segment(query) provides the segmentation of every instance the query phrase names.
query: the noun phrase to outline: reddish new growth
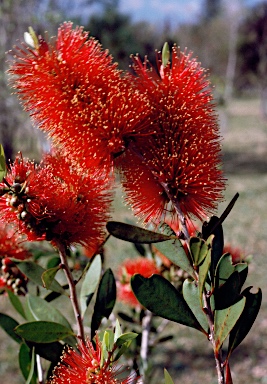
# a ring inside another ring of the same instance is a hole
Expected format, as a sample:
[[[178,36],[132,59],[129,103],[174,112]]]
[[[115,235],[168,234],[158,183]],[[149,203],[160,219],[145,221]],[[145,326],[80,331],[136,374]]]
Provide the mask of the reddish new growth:
[[[47,42],[40,37],[33,50],[24,44],[13,53],[15,60],[9,71],[13,75],[12,80],[13,87],[17,89],[19,97],[24,103],[25,107],[43,130],[49,134],[54,143],[61,145],[66,154],[79,158],[79,162],[87,167],[94,160],[95,165],[112,164],[112,160],[127,148],[130,141],[134,139],[136,135],[146,134],[151,122],[151,109],[147,97],[136,89],[128,77],[123,75],[117,68],[108,52],[102,49],[99,43],[80,27],[73,28],[72,23],[66,22],[60,26],[56,40]]]
[[[139,274],[147,278],[154,274],[159,274],[160,272],[155,263],[154,260],[148,259],[143,257],[139,257],[135,259],[126,259],[121,265],[118,272],[118,276],[119,280],[117,284],[117,296],[118,300],[122,301],[132,307],[139,307],[141,306],[134,294],[131,288],[130,282],[131,278],[134,274]]]
[[[178,207],[184,215],[195,216],[201,218],[210,213],[216,208],[217,202],[221,199],[225,184],[221,170],[219,134],[217,118],[211,93],[211,89],[204,70],[191,56],[181,52],[174,46],[172,53],[172,64],[162,65],[159,69],[159,74],[153,69],[148,68],[147,63],[143,65],[139,58],[135,58],[134,68],[139,78],[139,89],[148,95],[151,104],[157,110],[157,118],[154,124],[156,134],[135,143],[134,152],[125,157],[122,170],[123,176],[123,182],[129,201],[136,213],[145,221],[152,220],[157,223],[169,210],[172,215]]]
[[[82,174],[78,168],[71,164],[62,156],[58,155],[47,155],[38,167],[31,162],[18,156],[11,167],[11,171],[0,185],[2,189],[2,195],[0,199],[0,215],[1,221],[15,225],[20,233],[26,234],[29,240],[47,240],[55,244],[59,242],[67,247],[73,244],[82,244],[89,248],[94,248],[103,241],[105,224],[108,218],[108,212],[111,198],[109,190],[108,180],[105,175],[89,171]]]
[[[88,339],[84,345],[81,341],[78,346],[78,351],[76,351],[71,348],[67,348],[61,358],[61,362],[54,370],[52,378],[48,383],[51,384],[65,384],[69,383],[74,384],[128,384],[136,382],[137,380],[135,376],[131,375],[124,379],[119,379],[118,376],[122,372],[116,365],[112,365],[110,360],[103,359],[101,345],[100,341],[97,338],[95,347]]]

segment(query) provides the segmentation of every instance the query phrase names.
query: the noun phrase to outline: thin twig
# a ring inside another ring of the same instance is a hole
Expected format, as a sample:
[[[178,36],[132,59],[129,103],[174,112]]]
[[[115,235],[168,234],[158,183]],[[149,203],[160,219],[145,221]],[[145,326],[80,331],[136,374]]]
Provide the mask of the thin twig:
[[[85,344],[85,337],[83,323],[82,319],[79,305],[74,281],[67,260],[66,250],[65,246],[58,242],[57,246],[59,253],[63,270],[64,270],[69,286],[70,294],[70,298],[75,316],[77,324],[78,330],[78,336]]]
[[[42,368],[40,355],[36,354],[36,363],[38,379],[38,383],[40,384],[44,384],[43,368],[42,370]]]
[[[149,310],[145,310],[145,315],[142,320],[142,336],[140,353],[141,363],[141,370],[143,382],[145,384],[146,380],[146,373],[148,366],[148,359],[149,339],[151,324],[153,315]]]

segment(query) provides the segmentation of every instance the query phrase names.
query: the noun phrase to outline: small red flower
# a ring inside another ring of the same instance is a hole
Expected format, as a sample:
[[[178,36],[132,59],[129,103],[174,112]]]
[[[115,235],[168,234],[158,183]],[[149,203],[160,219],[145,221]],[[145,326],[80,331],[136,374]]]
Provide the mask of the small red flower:
[[[78,352],[69,347],[65,350],[60,363],[54,370],[52,378],[48,383],[51,384],[107,384],[129,384],[137,381],[133,375],[131,375],[124,379],[119,379],[118,375],[122,372],[115,364],[111,365],[110,361],[102,358],[101,342],[97,338],[95,347],[88,339],[85,344],[79,341],[78,348]]]
[[[134,259],[126,259],[119,268],[118,275],[119,280],[117,284],[117,298],[132,307],[140,307],[140,304],[136,298],[131,288],[130,281],[132,276],[137,273],[145,277],[149,277],[154,274],[159,274],[160,272],[155,263],[154,260],[148,259],[143,257],[139,257]]]
[[[157,118],[154,124],[156,134],[136,142],[131,153],[125,158],[122,170],[123,176],[123,182],[129,203],[133,205],[135,211],[146,223],[152,219],[156,224],[163,219],[168,211],[173,215],[175,214],[174,206],[178,204],[184,216],[195,216],[201,219],[214,210],[222,196],[225,184],[221,168],[220,147],[217,116],[214,110],[214,105],[210,87],[206,77],[205,71],[191,56],[181,52],[174,46],[172,57],[172,65],[161,66],[159,76],[154,69],[147,68],[147,64],[142,65],[139,58],[135,59],[135,69],[139,77],[139,89],[147,94],[157,113]],[[136,163],[136,168],[132,165]]]
[[[90,170],[81,174],[80,169],[67,161],[65,157],[58,154],[53,156],[48,154],[38,166],[34,167],[32,163],[18,156],[11,168],[11,172],[6,176],[6,183],[1,183],[3,190],[9,189],[0,199],[0,217],[2,221],[15,224],[20,232],[28,236],[28,240],[48,240],[55,244],[59,242],[67,246],[74,244],[81,244],[91,249],[102,243],[105,233],[105,225],[107,220],[111,197],[109,190],[109,180],[106,175]]]
[[[137,90],[129,76],[122,76],[122,72],[118,70],[107,51],[102,50],[101,46],[94,38],[88,38],[88,34],[80,27],[73,28],[72,23],[65,23],[60,26],[56,41],[46,42],[39,38],[39,45],[34,50],[24,45],[22,49],[18,48],[14,54],[15,61],[8,72],[13,75],[12,84],[18,91],[18,95],[34,119],[44,131],[48,132],[54,143],[61,145],[66,154],[70,154],[74,157],[79,158],[79,162],[87,167],[94,159],[95,165],[110,165],[111,161],[128,147],[130,141],[140,134],[146,133],[151,124],[151,113],[152,109],[146,95]]]

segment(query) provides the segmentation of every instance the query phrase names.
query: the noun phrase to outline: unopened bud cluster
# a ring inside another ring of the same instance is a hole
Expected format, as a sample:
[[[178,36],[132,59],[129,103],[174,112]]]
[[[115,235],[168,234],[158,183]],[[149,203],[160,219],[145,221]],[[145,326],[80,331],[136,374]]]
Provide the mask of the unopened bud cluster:
[[[3,260],[2,258],[1,275],[0,279],[1,281],[1,286],[11,290],[14,293],[18,295],[25,295],[27,292],[27,284],[28,280],[26,276],[21,272],[13,261],[9,258],[4,258]]]

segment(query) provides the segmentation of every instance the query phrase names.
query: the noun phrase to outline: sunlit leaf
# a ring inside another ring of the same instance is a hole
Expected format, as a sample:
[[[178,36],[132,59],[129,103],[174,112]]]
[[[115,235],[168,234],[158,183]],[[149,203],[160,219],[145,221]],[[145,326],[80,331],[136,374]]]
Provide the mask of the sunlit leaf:
[[[40,286],[43,286],[42,276],[43,274],[46,270],[39,265],[35,263],[30,261],[25,261],[27,262],[20,262],[16,263],[21,272],[25,274],[31,281]],[[65,291],[58,282],[54,279],[51,284],[49,289],[56,292],[63,294],[66,294]]]
[[[174,384],[174,383],[170,375],[166,369],[164,369],[164,374],[165,384]]]
[[[208,333],[209,326],[208,325],[207,318],[205,314],[202,309],[202,307],[199,300],[199,289],[195,281],[191,281],[188,279],[186,279],[183,284],[183,296],[189,307],[204,330]]]
[[[153,275],[149,278],[146,278],[138,274],[137,274],[132,277],[131,282],[132,289],[139,302],[146,308],[157,315],[167,319],[199,330],[205,333],[187,304],[182,294],[179,293],[171,283],[160,275]]]
[[[91,329],[91,337],[94,337],[96,331],[99,327],[103,318],[109,318],[115,304],[116,298],[116,282],[113,274],[111,269],[107,269],[102,277],[98,288],[94,310],[92,318]]]
[[[57,266],[52,268],[51,268],[44,271],[41,277],[42,278],[43,286],[48,290],[52,289],[50,288],[55,280],[55,277],[57,273],[60,268],[61,267]]]
[[[119,347],[126,343],[128,343],[130,342],[138,336],[138,334],[133,332],[128,332],[126,333],[125,333],[120,336],[119,337],[116,341],[116,345]]]
[[[162,53],[162,63],[163,67],[166,67],[170,60],[170,51],[168,42],[165,42],[163,46]]]
[[[101,256],[97,255],[93,260],[82,282],[81,290],[80,295],[81,311],[82,317],[83,317],[88,306],[91,300],[99,282],[101,275],[101,267],[102,269]]]
[[[15,333],[25,340],[37,343],[49,343],[57,341],[62,340],[69,336],[75,336],[71,330],[61,324],[53,322],[43,321],[37,321],[25,323],[20,325],[15,328]]]
[[[6,162],[4,150],[3,146],[0,143],[0,182],[2,182],[4,177],[6,176],[7,172]]]
[[[216,348],[216,352],[219,352],[220,348],[239,318],[245,306],[246,299],[244,296],[242,299],[232,306],[222,310],[215,310],[214,326],[215,340]]]
[[[192,265],[192,262],[188,257],[180,240],[178,239],[174,239],[176,240],[168,240],[164,242],[156,244],[155,248],[175,264],[181,268],[194,278],[195,274],[195,272]]]
[[[110,234],[119,239],[134,243],[140,243],[147,244],[160,242],[168,240],[172,237],[171,236],[167,236],[163,234],[151,231],[132,225],[114,221],[109,221],[107,224],[107,229]]]
[[[262,291],[259,289],[257,293],[251,293],[250,291],[252,287],[247,287],[241,294],[246,297],[246,302],[245,307],[240,317],[233,328],[230,334],[229,340],[228,351],[228,358],[232,352],[244,339],[250,330],[258,314],[261,305],[262,299]]]
[[[197,237],[191,237],[190,240],[190,250],[192,257],[194,265],[197,266],[201,264],[205,258],[208,252],[209,248],[208,244],[202,239],[201,239]]]

